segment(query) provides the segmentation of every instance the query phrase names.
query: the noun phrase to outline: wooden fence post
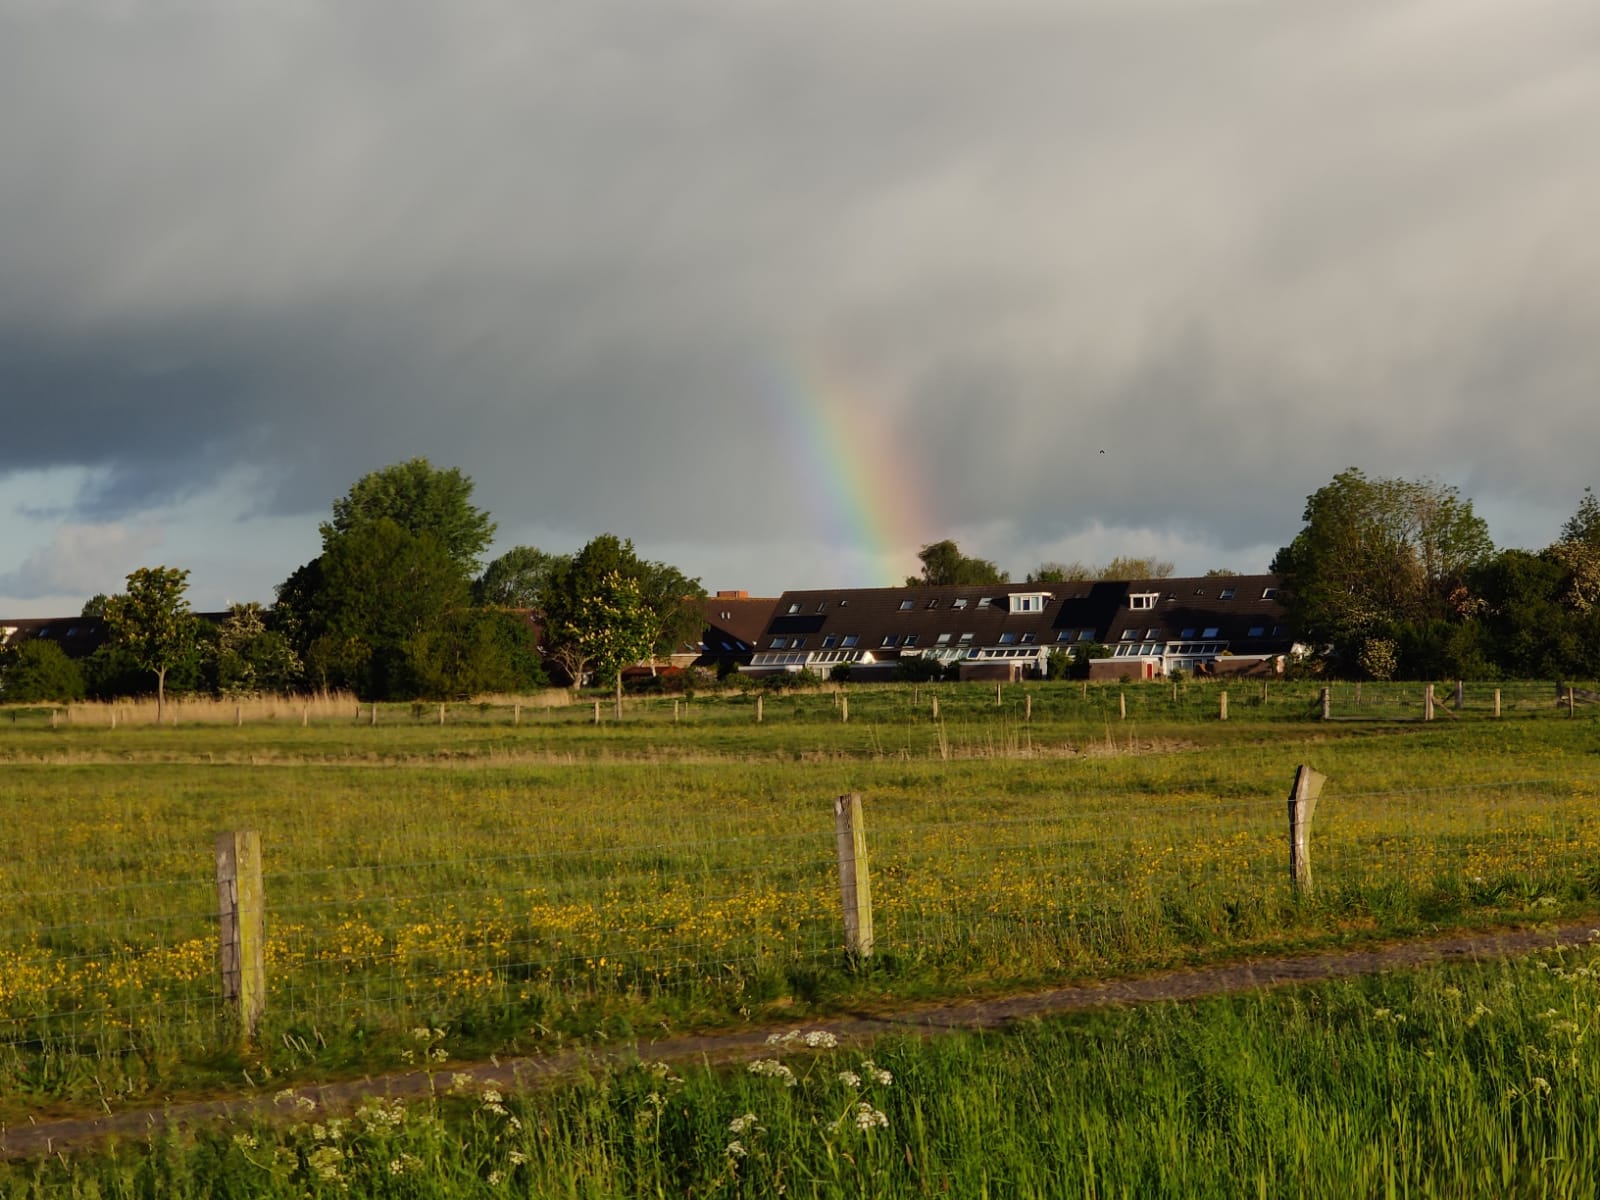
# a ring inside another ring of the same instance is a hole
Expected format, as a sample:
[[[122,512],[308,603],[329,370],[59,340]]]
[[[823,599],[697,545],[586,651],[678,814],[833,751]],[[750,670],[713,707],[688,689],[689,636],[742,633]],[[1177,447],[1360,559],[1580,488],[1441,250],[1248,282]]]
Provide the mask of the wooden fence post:
[[[1569,683],[1566,690],[1566,700],[1568,713],[1569,717],[1575,716],[1575,687]]]
[[[866,836],[860,794],[852,793],[835,799],[836,835],[847,953],[862,958],[871,957],[874,947],[872,907]]]
[[[593,707],[593,724],[597,726],[601,724],[601,708],[599,700],[595,700]]]
[[[1228,721],[1228,692],[1224,690],[1220,692],[1219,701],[1219,721]]]
[[[1454,709],[1458,712],[1464,710],[1464,685],[1462,680],[1458,679],[1455,683],[1453,702]]]
[[[678,699],[674,699],[673,703],[674,723],[678,723],[680,718],[680,702]]]
[[[1002,697],[1002,685],[997,682],[996,689],[996,706],[1001,706],[1003,702]]]
[[[1127,714],[1125,693],[1119,691],[1119,719],[1125,720]]]
[[[1330,720],[1331,714],[1331,688],[1324,686],[1321,690],[1321,718],[1324,722]]]
[[[1298,767],[1288,803],[1290,834],[1290,882],[1297,892],[1310,895],[1312,885],[1309,837],[1312,817],[1318,797],[1327,778],[1309,766],[1303,764]]]
[[[302,728],[308,727],[309,715],[309,702],[303,704],[302,711]]]
[[[521,706],[520,702],[515,702],[513,708],[513,723],[514,727],[520,727],[520,716]]]
[[[1031,723],[1032,703],[1032,696],[1029,694],[1025,696],[1025,706],[1024,715],[1025,723]]]
[[[763,723],[764,713],[763,695],[757,693],[755,707],[755,719],[756,723]]]
[[[378,705],[376,701],[371,705],[370,716],[370,725],[375,727],[378,722]]]
[[[849,713],[848,696],[839,696],[839,705],[842,723],[847,723],[849,719]]]
[[[1354,687],[1354,703],[1358,708],[1362,702],[1362,684],[1358,681]]]
[[[247,1042],[254,1038],[265,1006],[264,927],[264,896],[262,884],[260,834],[255,831],[235,831],[218,834],[215,840],[216,867],[219,903],[219,962],[224,1002],[236,1011],[242,1038]]]
[[[446,721],[446,705],[441,702],[438,708],[438,723],[441,727],[445,725]]]
[[[236,704],[236,727],[242,727],[242,704]]]
[[[1493,694],[1493,717],[1498,718],[1501,716],[1501,689],[1495,688]]]
[[[1423,721],[1433,721],[1435,716],[1434,705],[1434,685],[1430,683],[1425,685],[1423,699]]]
[[[936,695],[931,698],[931,717],[935,720],[939,720],[939,697]]]

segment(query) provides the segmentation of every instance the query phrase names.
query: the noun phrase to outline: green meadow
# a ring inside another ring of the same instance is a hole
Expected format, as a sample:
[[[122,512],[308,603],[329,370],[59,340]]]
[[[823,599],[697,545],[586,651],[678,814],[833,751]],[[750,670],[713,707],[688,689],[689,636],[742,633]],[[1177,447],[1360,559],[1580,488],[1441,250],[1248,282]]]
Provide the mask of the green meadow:
[[[453,1059],[522,1054],[1017,989],[1451,928],[1536,923],[1600,910],[1600,773],[1593,710],[1557,702],[1554,684],[1503,689],[1499,719],[1483,684],[1423,723],[1419,685],[1337,689],[1325,722],[1317,686],[1243,681],[1221,685],[947,684],[760,694],[737,693],[627,700],[619,721],[611,703],[520,704],[402,706],[249,719],[230,706],[177,707],[177,727],[108,720],[93,708],[0,710],[0,1117],[137,1107],[153,1100],[362,1074],[426,1060],[411,1031],[444,1029]],[[256,1037],[246,1043],[219,989],[214,837],[228,829],[260,832],[266,909],[266,1011]],[[877,942],[870,959],[845,952],[832,801],[850,792],[863,797]],[[1329,777],[1312,824],[1313,890],[1290,886],[1285,796],[1301,762]]]

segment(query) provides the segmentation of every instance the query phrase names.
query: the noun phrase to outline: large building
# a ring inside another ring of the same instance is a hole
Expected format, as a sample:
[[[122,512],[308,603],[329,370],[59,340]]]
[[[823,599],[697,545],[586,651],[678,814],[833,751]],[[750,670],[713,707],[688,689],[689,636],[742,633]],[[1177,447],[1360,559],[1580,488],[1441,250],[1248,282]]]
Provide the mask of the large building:
[[[1102,646],[1091,668],[1096,677],[1154,678],[1179,670],[1198,673],[1278,670],[1294,645],[1277,598],[1278,579],[1270,574],[1171,579],[789,591],[781,596],[745,670],[755,675],[806,670],[826,676],[835,667],[848,664],[853,674],[888,672],[911,656],[958,664],[964,676],[1043,674],[1051,651]]]

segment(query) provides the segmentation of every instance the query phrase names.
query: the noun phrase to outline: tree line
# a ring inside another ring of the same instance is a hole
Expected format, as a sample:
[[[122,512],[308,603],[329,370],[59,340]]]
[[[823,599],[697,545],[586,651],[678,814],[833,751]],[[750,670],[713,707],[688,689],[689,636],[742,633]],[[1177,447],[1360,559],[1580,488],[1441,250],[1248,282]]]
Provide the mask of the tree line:
[[[320,525],[321,552],[277,586],[274,605],[235,604],[219,623],[195,616],[186,598],[188,571],[167,566],[143,567],[127,575],[125,591],[89,600],[83,615],[104,619],[110,638],[81,664],[50,640],[32,639],[10,649],[0,664],[0,697],[13,703],[155,693],[160,706],[170,690],[228,695],[327,689],[348,689],[368,700],[440,698],[497,692],[523,692],[550,684],[548,663],[566,677],[555,682],[615,681],[629,664],[664,657],[701,635],[703,586],[668,564],[640,559],[629,540],[602,533],[574,554],[552,554],[521,545],[484,564],[496,527],[489,514],[472,503],[473,481],[456,469],[441,469],[420,457],[369,473],[333,504],[331,518]]]

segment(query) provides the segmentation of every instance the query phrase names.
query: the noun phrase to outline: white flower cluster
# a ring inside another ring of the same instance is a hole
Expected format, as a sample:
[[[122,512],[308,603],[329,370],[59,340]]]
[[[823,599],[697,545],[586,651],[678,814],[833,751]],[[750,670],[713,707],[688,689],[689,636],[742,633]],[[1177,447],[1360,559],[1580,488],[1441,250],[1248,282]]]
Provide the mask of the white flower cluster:
[[[857,1128],[865,1131],[869,1131],[875,1128],[886,1128],[888,1124],[888,1117],[884,1113],[874,1108],[871,1104],[864,1102],[859,1102],[856,1108],[854,1119]]]
[[[759,1130],[758,1119],[752,1111],[735,1118],[730,1122],[728,1127],[730,1132],[736,1135],[741,1136],[753,1130]]]
[[[824,1030],[816,1030],[805,1032],[798,1030],[792,1030],[787,1032],[770,1034],[766,1040],[767,1044],[787,1047],[801,1045],[813,1049],[832,1049],[838,1046],[838,1038],[833,1034]]]
[[[750,1062],[748,1072],[755,1075],[781,1079],[786,1087],[794,1087],[798,1083],[792,1069],[775,1059],[763,1059]]]

